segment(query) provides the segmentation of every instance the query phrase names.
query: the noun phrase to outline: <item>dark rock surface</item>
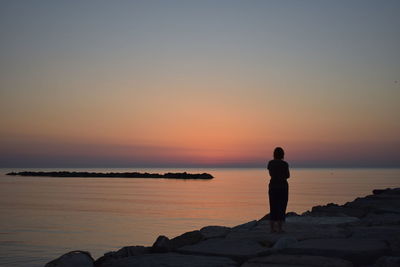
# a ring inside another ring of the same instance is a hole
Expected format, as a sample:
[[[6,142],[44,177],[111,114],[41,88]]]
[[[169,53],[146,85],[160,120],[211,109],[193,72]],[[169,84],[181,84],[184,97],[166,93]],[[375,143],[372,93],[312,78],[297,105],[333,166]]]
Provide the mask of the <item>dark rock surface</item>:
[[[302,255],[291,255],[275,254],[277,255],[272,255],[264,257],[258,257],[251,259],[243,264],[241,267],[251,267],[274,266],[279,266],[316,267],[324,266],[325,267],[351,267],[354,265],[350,262],[342,259],[318,256]]]
[[[389,253],[389,247],[385,242],[378,240],[361,239],[344,238],[340,239],[313,239],[301,241],[288,246],[282,253],[293,254],[313,255],[342,258],[351,261],[356,265],[367,264],[373,262],[386,253]]]
[[[93,267],[94,265],[94,260],[89,252],[83,251],[71,251],[50,262],[45,265],[45,267],[70,267],[74,266],[85,267]]]
[[[301,215],[293,214],[287,217],[284,227],[286,232],[281,234],[270,233],[268,215],[261,220],[254,220],[231,228],[222,226],[206,226],[199,230],[188,232],[171,239],[165,236],[159,236],[152,247],[133,246],[125,247],[115,252],[110,252],[101,257],[94,262],[96,267],[143,266],[219,266],[267,267],[322,266],[342,267],[353,266],[359,267],[399,266],[400,256],[400,188],[392,189],[374,190],[374,194],[347,203],[341,206],[332,203],[324,206],[318,206]],[[90,255],[80,251],[68,253],[49,263],[45,267],[68,266],[93,266],[93,260]]]
[[[156,267],[160,266],[167,267],[181,267],[185,266],[198,267],[236,267],[237,263],[229,258],[219,257],[202,256],[196,255],[186,255],[175,253],[165,253],[161,254],[150,254],[133,257],[129,257],[120,259],[102,266],[107,267],[134,267],[138,266],[145,267]]]

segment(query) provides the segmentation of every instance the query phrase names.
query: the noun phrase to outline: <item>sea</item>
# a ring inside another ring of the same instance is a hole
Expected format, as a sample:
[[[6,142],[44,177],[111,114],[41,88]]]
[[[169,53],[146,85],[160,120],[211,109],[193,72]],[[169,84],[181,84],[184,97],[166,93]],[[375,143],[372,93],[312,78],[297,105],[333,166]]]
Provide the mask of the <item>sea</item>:
[[[117,250],[124,246],[140,245],[151,246],[160,234],[172,238],[185,232],[199,229],[211,225],[233,226],[261,218],[270,211],[267,190],[269,179],[266,169],[258,168],[214,168],[192,169],[188,168],[160,169],[121,168],[63,169],[40,169],[42,171],[52,171],[137,172],[163,173],[168,172],[211,173],[215,178],[211,180],[148,179],[136,178],[62,178],[6,176],[7,172],[38,169],[0,169],[0,266],[43,266],[49,261],[69,251],[76,250],[89,251],[95,259],[107,252]],[[373,189],[400,187],[400,169],[382,169],[292,168],[289,183],[289,201],[287,211],[302,213],[317,205],[332,203],[343,204],[356,198],[370,194]]]

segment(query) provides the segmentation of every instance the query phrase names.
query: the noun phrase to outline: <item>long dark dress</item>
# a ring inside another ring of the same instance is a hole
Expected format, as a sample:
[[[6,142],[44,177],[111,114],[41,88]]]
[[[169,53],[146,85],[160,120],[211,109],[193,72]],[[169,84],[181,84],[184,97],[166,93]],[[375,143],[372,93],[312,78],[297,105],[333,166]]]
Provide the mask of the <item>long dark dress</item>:
[[[284,221],[285,219],[286,209],[288,201],[288,185],[287,180],[290,176],[289,167],[288,163],[282,160],[275,159],[268,162],[268,167],[269,173],[271,177],[269,185],[269,192],[270,214],[270,220],[277,221]]]

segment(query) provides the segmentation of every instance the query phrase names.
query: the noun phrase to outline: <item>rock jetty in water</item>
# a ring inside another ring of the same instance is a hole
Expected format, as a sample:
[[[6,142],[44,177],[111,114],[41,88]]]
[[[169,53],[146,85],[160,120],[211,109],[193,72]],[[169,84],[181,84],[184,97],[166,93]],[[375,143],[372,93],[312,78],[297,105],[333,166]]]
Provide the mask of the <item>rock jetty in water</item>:
[[[400,266],[400,188],[394,189],[374,190],[373,194],[342,205],[330,204],[323,206],[313,207],[311,211],[298,215],[292,212],[288,214],[285,225],[285,234],[270,233],[268,215],[259,220],[255,220],[234,227],[216,226],[208,226],[201,229],[185,233],[171,239],[165,236],[159,236],[151,247],[137,246],[124,247],[117,251],[109,252],[94,261],[89,252],[79,251],[72,251],[46,264],[46,267],[73,266],[90,267],[158,266],[179,267],[183,266],[206,267],[224,266],[229,267],[285,267],[294,266],[311,267],[328,266],[337,267],[380,266],[385,267]]]
[[[79,177],[114,178],[153,178],[176,179],[213,179],[214,177],[210,174],[206,173],[196,174],[191,174],[186,172],[180,173],[169,173],[161,174],[155,173],[125,172],[121,173],[115,172],[108,173],[86,172],[79,172],[59,171],[53,172],[31,171],[24,171],[22,172],[13,172],[7,173],[7,175],[16,176],[25,176],[48,177]]]

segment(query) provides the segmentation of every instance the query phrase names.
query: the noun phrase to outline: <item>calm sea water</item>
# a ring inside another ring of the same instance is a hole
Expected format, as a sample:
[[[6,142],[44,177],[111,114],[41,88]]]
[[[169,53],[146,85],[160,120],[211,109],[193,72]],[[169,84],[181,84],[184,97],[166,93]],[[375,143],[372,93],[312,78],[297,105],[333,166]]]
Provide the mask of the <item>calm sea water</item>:
[[[0,169],[0,266],[42,266],[51,259],[71,250],[89,250],[95,258],[110,250],[115,250],[128,245],[151,245],[158,235],[174,236],[209,225],[219,225],[232,226],[263,217],[268,211],[267,187],[269,178],[265,169],[84,169],[90,171],[108,172],[127,171],[143,171],[164,173],[169,171],[208,172],[216,177],[210,181],[154,179],[86,178],[59,178],[13,177],[4,175],[10,171],[22,171],[17,169]],[[340,204],[371,193],[375,188],[400,187],[400,169],[291,169],[290,188],[288,210],[299,213],[309,210],[312,206],[334,202]]]

